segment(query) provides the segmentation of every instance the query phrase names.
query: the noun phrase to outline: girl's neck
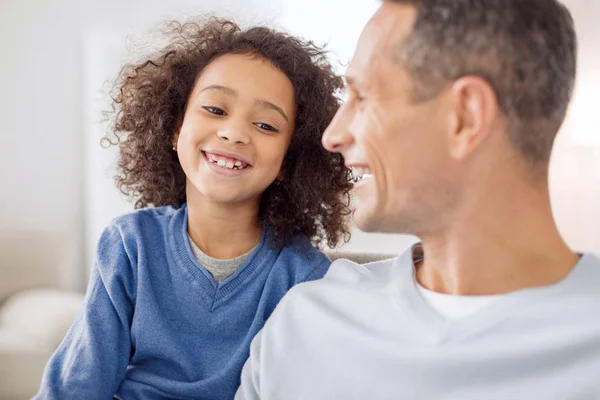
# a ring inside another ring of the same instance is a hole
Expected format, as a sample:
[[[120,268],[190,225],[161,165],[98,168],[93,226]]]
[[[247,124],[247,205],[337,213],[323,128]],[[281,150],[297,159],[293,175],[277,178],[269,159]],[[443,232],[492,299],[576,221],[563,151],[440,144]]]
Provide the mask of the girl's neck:
[[[188,198],[188,233],[196,245],[205,253],[211,257],[219,259],[231,259],[247,253],[260,242],[263,228],[258,215],[258,202],[252,202],[237,204],[227,204],[211,201],[202,196],[194,196],[194,198]]]

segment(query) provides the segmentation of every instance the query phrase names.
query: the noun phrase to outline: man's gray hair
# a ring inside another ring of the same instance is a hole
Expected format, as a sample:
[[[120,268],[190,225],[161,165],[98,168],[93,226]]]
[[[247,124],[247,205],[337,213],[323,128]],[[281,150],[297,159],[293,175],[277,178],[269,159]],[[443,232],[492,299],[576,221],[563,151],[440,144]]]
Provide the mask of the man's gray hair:
[[[511,142],[529,162],[535,165],[547,167],[554,139],[564,119],[572,93],[575,79],[577,42],[573,20],[568,10],[556,0],[386,0],[393,3],[408,4],[416,7],[417,17],[412,32],[406,40],[399,44],[395,57],[410,73],[414,82],[414,101],[423,101],[436,95],[447,84],[463,76],[472,75],[481,77],[487,81],[495,91],[501,109],[507,119]]]

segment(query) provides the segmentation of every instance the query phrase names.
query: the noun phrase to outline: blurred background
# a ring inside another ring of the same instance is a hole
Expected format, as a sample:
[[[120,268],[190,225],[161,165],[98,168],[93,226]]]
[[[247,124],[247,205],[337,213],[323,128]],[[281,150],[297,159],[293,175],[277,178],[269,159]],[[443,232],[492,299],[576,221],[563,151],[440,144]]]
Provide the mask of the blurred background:
[[[0,399],[25,398],[38,379],[46,359],[70,322],[69,317],[53,314],[51,305],[76,312],[79,298],[66,295],[84,291],[99,234],[113,217],[132,209],[114,187],[115,151],[101,149],[100,140],[105,133],[101,112],[107,105],[106,80],[113,79],[139,37],[161,20],[210,13],[233,18],[243,25],[266,23],[320,43],[328,43],[339,72],[343,73],[363,26],[380,3],[374,0],[352,2],[337,0],[127,0],[0,0],[0,234]],[[561,230],[569,244],[578,250],[600,252],[600,110],[596,102],[600,84],[600,0],[565,0],[575,19],[580,41],[579,72],[575,95],[567,120],[557,140],[551,166],[551,186],[554,211]],[[342,251],[395,254],[416,239],[405,235],[366,234],[357,231]],[[33,322],[36,313],[44,317]]]

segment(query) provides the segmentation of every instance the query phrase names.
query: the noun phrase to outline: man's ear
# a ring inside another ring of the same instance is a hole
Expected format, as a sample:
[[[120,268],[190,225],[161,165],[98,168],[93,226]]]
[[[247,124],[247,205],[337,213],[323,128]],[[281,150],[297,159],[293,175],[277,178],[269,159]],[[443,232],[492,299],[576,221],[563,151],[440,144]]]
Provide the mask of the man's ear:
[[[457,80],[452,86],[451,93],[454,103],[455,122],[449,136],[449,143],[450,155],[457,160],[465,159],[477,149],[480,145],[490,134],[495,121],[498,115],[498,104],[497,97],[492,87],[485,79],[474,76],[467,76]]]

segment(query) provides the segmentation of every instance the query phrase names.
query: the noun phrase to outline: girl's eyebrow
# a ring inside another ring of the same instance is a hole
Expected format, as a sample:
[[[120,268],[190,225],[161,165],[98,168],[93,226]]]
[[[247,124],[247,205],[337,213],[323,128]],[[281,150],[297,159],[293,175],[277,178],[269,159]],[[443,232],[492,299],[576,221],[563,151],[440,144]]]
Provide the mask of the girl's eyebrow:
[[[266,100],[262,99],[256,99],[255,103],[261,107],[274,110],[283,116],[288,123],[290,121],[289,120],[282,108]]]
[[[237,97],[237,91],[231,88],[225,86],[219,85],[214,84],[202,89],[198,94],[202,93],[209,90],[217,90],[222,92],[228,95],[233,97]]]
[[[220,91],[231,97],[238,97],[238,92],[234,89],[225,86],[214,84],[215,85],[210,85],[202,89],[198,94],[211,90],[215,90]],[[254,103],[264,108],[271,109],[281,114],[286,121],[289,122],[289,119],[285,113],[282,108],[266,100],[262,99],[256,99]]]

